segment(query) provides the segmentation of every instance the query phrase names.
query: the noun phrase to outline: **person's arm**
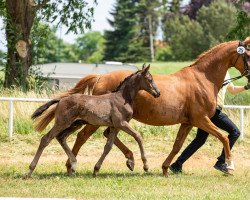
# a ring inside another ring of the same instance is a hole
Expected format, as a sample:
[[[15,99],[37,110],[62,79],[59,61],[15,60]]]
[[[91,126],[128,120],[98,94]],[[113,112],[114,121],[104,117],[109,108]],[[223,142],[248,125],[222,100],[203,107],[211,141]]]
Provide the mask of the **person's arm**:
[[[229,84],[227,88],[227,91],[232,94],[237,94],[249,89],[250,89],[250,83],[246,84],[248,85],[242,86],[235,86],[232,82],[230,83]]]

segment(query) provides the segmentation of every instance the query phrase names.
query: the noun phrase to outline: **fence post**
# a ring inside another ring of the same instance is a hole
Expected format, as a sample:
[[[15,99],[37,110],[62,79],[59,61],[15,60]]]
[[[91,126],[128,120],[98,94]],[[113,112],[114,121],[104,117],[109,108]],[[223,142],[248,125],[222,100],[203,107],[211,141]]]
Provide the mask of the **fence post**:
[[[240,108],[240,131],[241,135],[240,133],[240,139],[243,140],[244,136],[244,108]]]
[[[13,131],[13,102],[11,99],[9,102],[9,110],[10,108],[9,113],[9,139],[13,138],[12,137]]]

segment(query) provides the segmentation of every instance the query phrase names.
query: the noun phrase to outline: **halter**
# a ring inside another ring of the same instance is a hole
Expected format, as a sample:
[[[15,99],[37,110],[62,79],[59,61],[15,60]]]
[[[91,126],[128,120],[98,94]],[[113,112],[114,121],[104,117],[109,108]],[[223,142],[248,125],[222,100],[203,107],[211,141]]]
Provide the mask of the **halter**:
[[[234,63],[234,67],[237,62],[240,56],[242,56],[242,57],[244,64],[244,72],[239,76],[225,80],[224,81],[222,87],[230,83],[231,82],[232,82],[250,74],[249,69],[250,71],[250,68],[246,59],[246,50],[250,50],[248,47],[246,47],[242,41],[240,41],[238,46],[237,49],[238,56],[235,62]]]

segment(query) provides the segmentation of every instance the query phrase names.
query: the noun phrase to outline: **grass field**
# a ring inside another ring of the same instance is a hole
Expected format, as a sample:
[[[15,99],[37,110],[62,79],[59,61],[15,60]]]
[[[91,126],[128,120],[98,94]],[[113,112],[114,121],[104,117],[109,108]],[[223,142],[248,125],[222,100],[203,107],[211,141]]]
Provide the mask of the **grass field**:
[[[136,161],[135,171],[131,172],[126,168],[124,156],[115,147],[110,153],[104,163],[97,178],[92,178],[92,171],[95,164],[102,151],[105,140],[102,138],[91,138],[82,149],[78,158],[77,174],[73,177],[67,177],[64,165],[66,158],[65,154],[56,141],[53,141],[45,150],[31,179],[27,180],[22,180],[22,175],[28,170],[28,166],[36,150],[40,136],[31,134],[27,136],[19,135],[10,143],[6,142],[0,145],[0,155],[1,159],[0,164],[0,196],[37,197],[68,197],[79,199],[250,199],[250,184],[249,180],[250,176],[250,155],[249,157],[250,144],[245,142],[238,142],[233,152],[235,157],[236,169],[234,176],[225,176],[213,169],[213,165],[221,149],[221,144],[211,137],[200,151],[191,158],[186,164],[184,168],[184,174],[177,175],[171,174],[169,178],[162,177],[161,172],[161,165],[169,152],[173,143],[173,139],[171,135],[167,134],[158,136],[144,136],[146,150],[150,168],[150,172],[145,174],[142,169],[142,164],[139,154],[139,148],[132,139],[121,133],[121,138],[131,149],[134,153]],[[72,136],[69,141],[71,147],[75,136]],[[190,141],[192,136],[187,139]],[[170,127],[167,131],[171,131]]]
[[[132,124],[143,136],[149,164],[150,172],[145,174],[142,169],[142,164],[140,157],[139,148],[133,139],[124,133],[119,134],[122,140],[134,153],[136,161],[135,172],[130,172],[125,165],[126,160],[121,152],[115,146],[112,150],[104,162],[99,175],[95,178],[92,177],[92,170],[102,152],[106,140],[102,136],[102,129],[95,134],[90,139],[83,147],[80,152],[78,157],[77,172],[73,178],[66,175],[65,162],[67,158],[57,141],[53,141],[45,150],[35,170],[31,179],[27,180],[22,179],[23,174],[28,171],[28,167],[35,153],[42,135],[38,133],[34,132],[32,122],[29,117],[32,113],[40,104],[36,103],[15,103],[15,118],[14,137],[10,142],[7,135],[7,128],[8,112],[7,103],[0,102],[0,197],[52,197],[84,199],[250,199],[250,154],[250,140],[249,121],[250,113],[246,110],[245,117],[245,140],[237,142],[233,151],[236,168],[235,176],[225,176],[213,168],[216,158],[220,153],[222,146],[220,142],[211,136],[204,146],[191,158],[186,163],[184,167],[184,173],[179,175],[171,174],[169,178],[162,178],[161,165],[171,149],[179,126],[157,127],[149,126],[133,121]],[[190,62],[183,63],[152,63],[151,72],[157,74],[173,73],[181,68],[190,64]],[[17,90],[12,91],[2,90],[0,96],[11,96],[49,98],[54,95],[44,92],[37,94],[32,92],[25,94]],[[234,103],[244,105],[248,104],[248,91],[244,95],[227,96],[228,104]],[[239,125],[239,113],[234,111],[226,111],[231,118]],[[185,146],[193,139],[196,130],[193,128],[184,145]],[[69,137],[69,144],[71,148],[77,135],[75,134]],[[229,72],[233,76],[237,74],[236,69]],[[240,80],[236,84],[244,84],[245,80]],[[141,62],[136,65],[141,68]]]

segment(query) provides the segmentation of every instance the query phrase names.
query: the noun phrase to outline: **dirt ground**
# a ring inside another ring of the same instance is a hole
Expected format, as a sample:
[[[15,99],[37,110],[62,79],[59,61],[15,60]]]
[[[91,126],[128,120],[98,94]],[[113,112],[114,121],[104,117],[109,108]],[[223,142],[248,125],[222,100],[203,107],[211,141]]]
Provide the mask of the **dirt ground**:
[[[27,165],[31,162],[39,144],[39,136],[35,139],[31,139],[24,136],[19,136],[10,142],[0,143],[0,165],[15,165],[15,163],[23,163]],[[191,171],[200,169],[201,170],[212,169],[217,157],[220,153],[221,149],[221,144],[213,140],[209,140],[206,144],[187,161],[184,166],[184,171]],[[145,138],[145,145],[144,143],[150,169],[156,169],[160,170],[163,162],[172,148],[173,142],[167,141],[159,136],[155,138],[151,137],[149,138]],[[101,154],[106,140],[103,138],[91,138],[81,149],[77,158],[78,162],[77,165],[82,167],[85,165],[94,166]],[[236,173],[242,170],[250,170],[250,143],[243,141],[236,144],[233,150],[233,155],[236,169]],[[67,159],[67,157],[57,141],[53,141],[44,151],[39,161],[38,165],[43,163],[44,164],[53,162],[63,164]],[[108,167],[108,166],[126,168],[126,159],[116,146],[113,148],[102,165]],[[140,153],[137,144],[132,140],[126,138],[125,143],[133,152],[135,159],[135,168],[142,169],[142,162],[140,159]],[[70,147],[72,147],[74,143],[74,137],[69,142]],[[184,146],[186,146],[189,142],[187,141]]]

